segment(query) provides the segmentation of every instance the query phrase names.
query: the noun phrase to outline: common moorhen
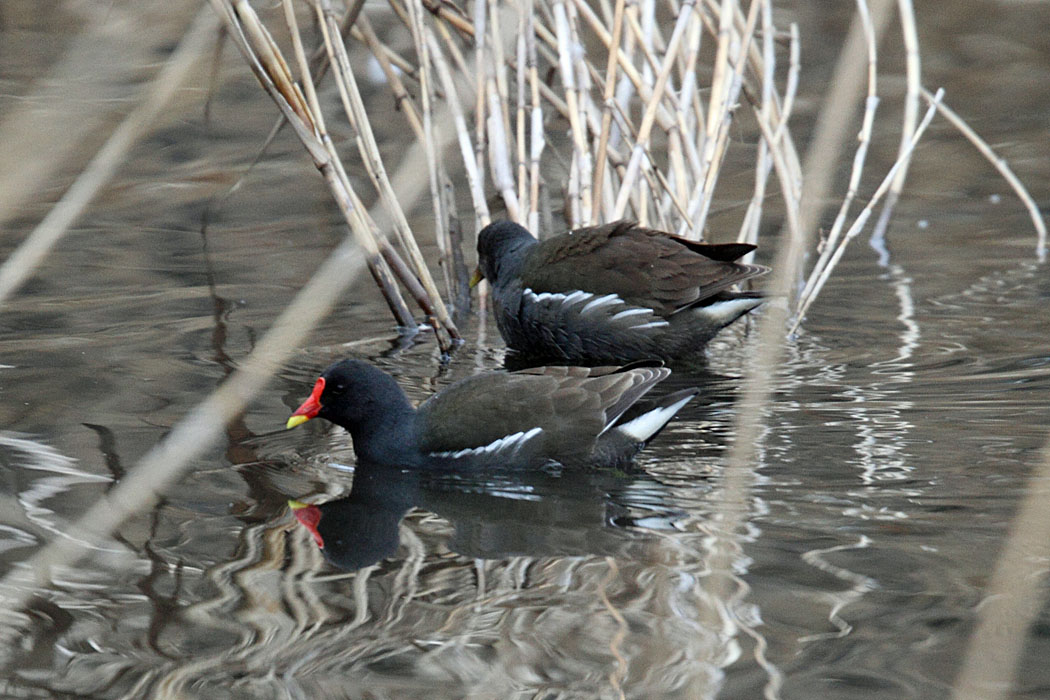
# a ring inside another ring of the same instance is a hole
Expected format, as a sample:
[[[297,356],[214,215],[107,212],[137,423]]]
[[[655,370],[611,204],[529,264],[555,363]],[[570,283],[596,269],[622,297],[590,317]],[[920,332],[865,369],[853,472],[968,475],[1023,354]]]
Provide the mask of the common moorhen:
[[[317,381],[310,396],[287,420],[289,429],[318,416],[349,430],[359,462],[406,468],[471,468],[483,466],[516,467],[549,465],[611,467],[627,463],[700,390],[693,388],[669,394],[641,415],[623,422],[617,422],[642,396],[671,373],[664,367],[542,367],[516,372],[491,372],[479,374],[454,383],[415,408],[392,376],[361,360],[343,360],[328,367]]]
[[[715,244],[699,243],[623,221],[580,229],[539,241],[520,225],[505,220],[487,225],[478,235],[479,266],[474,280],[487,279],[492,285],[496,321],[503,339],[516,354],[541,361],[574,364],[621,364],[648,359],[671,361],[694,355],[723,328],[762,303],[759,293],[730,291],[731,285],[768,272],[766,267],[735,262],[756,246],[737,243]]]

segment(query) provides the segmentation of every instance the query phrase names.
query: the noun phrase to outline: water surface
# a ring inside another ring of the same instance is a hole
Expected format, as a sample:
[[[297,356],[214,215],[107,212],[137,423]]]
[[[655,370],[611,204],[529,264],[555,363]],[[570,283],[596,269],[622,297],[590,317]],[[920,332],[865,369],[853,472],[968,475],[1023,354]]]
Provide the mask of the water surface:
[[[948,695],[997,555],[1046,435],[1050,393],[1050,291],[1027,218],[1000,178],[941,122],[919,149],[906,195],[890,231],[888,265],[859,239],[788,347],[730,583],[711,575],[712,517],[742,369],[755,350],[743,327],[715,342],[707,371],[673,376],[673,388],[699,383],[705,390],[641,457],[634,473],[473,476],[437,483],[357,478],[347,435],[314,423],[286,433],[282,424],[326,364],[347,354],[370,359],[397,377],[413,399],[422,399],[456,379],[503,363],[503,348],[492,326],[465,321],[466,342],[445,366],[431,338],[399,339],[370,281],[358,283],[215,449],[153,509],[125,523],[114,540],[37,592],[30,631],[3,661],[0,695],[15,697],[402,698],[464,697],[659,698],[940,698]],[[233,195],[220,199],[253,158],[275,115],[230,51],[207,121],[197,100],[137,148],[133,159],[0,317],[0,471],[5,508],[0,519],[0,554],[7,570],[54,537],[77,537],[68,526],[238,364],[342,234],[337,213],[297,144],[285,134]],[[946,85],[948,99],[1005,156],[1046,206],[1049,48],[1036,3],[969,2],[919,9],[928,86]],[[356,490],[366,508],[352,517],[361,571],[333,567],[287,511],[288,497],[335,502]],[[1045,607],[1027,637],[1015,698],[1050,695],[1050,615]],[[0,48],[72,31],[29,10],[9,15]],[[808,71],[799,120],[809,119],[835,48],[807,34]],[[0,240],[5,256],[77,171],[72,163]],[[5,110],[33,89],[34,68],[2,48]],[[898,138],[889,125],[875,139],[873,172],[884,169]],[[901,67],[892,36],[883,48],[888,76]],[[399,118],[385,98],[374,109]],[[807,27],[806,8],[787,8]],[[426,232],[425,211],[413,220]]]

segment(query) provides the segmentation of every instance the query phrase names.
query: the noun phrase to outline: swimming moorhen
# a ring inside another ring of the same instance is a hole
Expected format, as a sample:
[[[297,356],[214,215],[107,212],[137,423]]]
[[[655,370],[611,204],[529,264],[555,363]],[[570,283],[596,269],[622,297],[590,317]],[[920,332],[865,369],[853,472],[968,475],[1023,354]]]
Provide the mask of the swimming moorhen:
[[[474,281],[485,278],[492,284],[496,323],[505,342],[517,355],[551,363],[584,364],[622,364],[650,358],[668,362],[695,355],[723,328],[762,303],[759,293],[730,291],[732,285],[769,272],[767,267],[736,262],[756,246],[737,243],[715,244],[699,243],[623,221],[580,229],[539,241],[521,226],[507,220],[487,225],[478,235],[479,266]]]
[[[312,392],[286,423],[289,429],[318,416],[349,430],[358,460],[374,465],[410,468],[471,468],[492,466],[512,468],[547,465],[609,467],[626,464],[700,390],[693,388],[672,393],[635,418],[617,422],[642,396],[671,373],[664,367],[542,367],[516,372],[486,372],[456,382],[415,408],[392,376],[361,360],[342,360],[325,369]]]

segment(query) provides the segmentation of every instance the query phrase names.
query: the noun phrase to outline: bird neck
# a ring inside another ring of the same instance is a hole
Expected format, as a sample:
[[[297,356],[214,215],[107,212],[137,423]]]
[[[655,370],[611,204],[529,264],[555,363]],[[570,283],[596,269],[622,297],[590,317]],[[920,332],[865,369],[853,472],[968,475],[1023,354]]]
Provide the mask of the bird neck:
[[[396,463],[402,466],[411,466],[417,456],[415,447],[416,411],[404,394],[399,389],[396,396],[389,394],[384,398],[374,396],[362,401],[360,418],[351,425],[346,426],[351,435],[359,461],[382,465]]]
[[[514,278],[520,273],[525,261],[524,252],[539,242],[529,234],[505,243],[500,255],[494,259],[495,273],[494,285],[501,286]]]

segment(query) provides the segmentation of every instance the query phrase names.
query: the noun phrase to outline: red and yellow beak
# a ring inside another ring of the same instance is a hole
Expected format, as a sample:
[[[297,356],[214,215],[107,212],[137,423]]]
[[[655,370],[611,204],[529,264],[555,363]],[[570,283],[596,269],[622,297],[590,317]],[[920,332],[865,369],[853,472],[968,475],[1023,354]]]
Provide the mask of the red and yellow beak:
[[[317,380],[311,394],[296,410],[288,420],[286,424],[286,429],[290,429],[302,424],[317,416],[322,408],[320,397],[324,390],[326,380],[322,377]]]
[[[289,500],[288,504],[297,520],[310,532],[319,548],[324,549],[324,544],[323,539],[317,530],[322,514],[319,508],[315,505],[308,504],[295,500]]]

